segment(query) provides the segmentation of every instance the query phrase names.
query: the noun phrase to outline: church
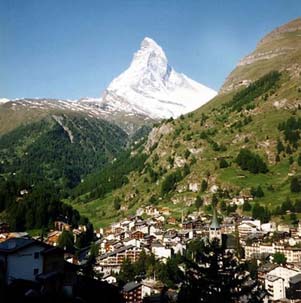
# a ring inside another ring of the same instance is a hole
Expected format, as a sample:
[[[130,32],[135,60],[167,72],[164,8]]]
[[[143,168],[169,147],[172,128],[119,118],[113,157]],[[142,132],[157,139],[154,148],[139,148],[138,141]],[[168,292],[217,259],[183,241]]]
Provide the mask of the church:
[[[221,245],[222,241],[222,237],[221,228],[217,218],[216,211],[214,208],[213,212],[213,216],[211,224],[209,228],[209,240],[210,242],[214,240],[214,239],[218,239]]]

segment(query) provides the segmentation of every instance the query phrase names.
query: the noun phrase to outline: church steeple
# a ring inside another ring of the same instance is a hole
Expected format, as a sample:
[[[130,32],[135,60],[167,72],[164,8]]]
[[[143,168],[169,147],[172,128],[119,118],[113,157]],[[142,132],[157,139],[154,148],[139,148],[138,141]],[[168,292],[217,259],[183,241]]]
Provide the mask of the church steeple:
[[[214,207],[213,212],[213,216],[212,221],[210,227],[210,229],[220,229],[220,227],[217,217],[216,213],[216,209]]]
[[[212,241],[214,239],[218,239],[220,242],[221,243],[222,238],[220,225],[217,218],[216,210],[214,207],[213,211],[213,215],[211,224],[209,230],[209,240]]]

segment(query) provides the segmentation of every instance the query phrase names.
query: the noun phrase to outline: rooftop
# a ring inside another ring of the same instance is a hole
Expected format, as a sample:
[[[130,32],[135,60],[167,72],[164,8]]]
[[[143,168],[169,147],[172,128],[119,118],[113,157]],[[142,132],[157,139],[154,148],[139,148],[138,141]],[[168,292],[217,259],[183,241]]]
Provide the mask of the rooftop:
[[[40,242],[30,238],[11,238],[1,243],[0,244],[0,253],[12,253],[21,249],[29,246],[34,244],[42,246],[47,246],[48,248],[48,245],[42,242]]]
[[[129,292],[139,287],[140,285],[141,287],[141,284],[136,282],[130,282],[126,284],[125,284],[123,288],[124,293],[125,292]]]
[[[279,279],[280,279],[282,278],[272,275],[267,275],[266,277],[268,281],[273,282],[274,282]]]

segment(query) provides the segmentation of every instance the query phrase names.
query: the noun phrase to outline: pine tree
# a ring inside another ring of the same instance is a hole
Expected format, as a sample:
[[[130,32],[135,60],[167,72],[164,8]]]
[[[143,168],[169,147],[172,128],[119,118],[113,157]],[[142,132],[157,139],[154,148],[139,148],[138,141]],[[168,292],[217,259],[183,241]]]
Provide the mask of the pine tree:
[[[250,276],[246,270],[247,269],[246,264],[240,262],[234,255],[229,252],[226,253],[224,249],[216,243],[214,241],[212,244],[204,245],[203,247],[203,251],[196,256],[194,261],[188,258],[185,261],[185,277],[180,289],[178,296],[178,303],[199,303],[203,302],[212,303],[220,302],[229,303],[239,302],[244,296],[248,302],[261,302],[259,295],[259,287],[256,281],[251,280]]]
[[[74,251],[74,237],[72,233],[72,232],[64,230],[63,231],[58,240],[58,247],[63,248],[67,251],[72,252]]]
[[[277,145],[277,153],[279,154],[284,151],[284,146],[281,140],[278,140]]]
[[[227,168],[229,165],[227,161],[223,158],[221,159],[219,164],[220,168]]]
[[[134,280],[135,276],[135,270],[134,266],[129,259],[124,259],[120,269],[120,272],[117,278],[119,284],[122,285]]]
[[[199,209],[203,204],[203,198],[202,197],[198,195],[196,198],[195,203],[195,205],[197,209],[198,211]]]
[[[207,190],[208,186],[208,182],[204,179],[203,178],[201,185],[201,192],[205,192]]]
[[[291,180],[291,184],[290,186],[291,192],[296,193],[297,193],[301,192],[301,182],[298,177],[293,177]]]

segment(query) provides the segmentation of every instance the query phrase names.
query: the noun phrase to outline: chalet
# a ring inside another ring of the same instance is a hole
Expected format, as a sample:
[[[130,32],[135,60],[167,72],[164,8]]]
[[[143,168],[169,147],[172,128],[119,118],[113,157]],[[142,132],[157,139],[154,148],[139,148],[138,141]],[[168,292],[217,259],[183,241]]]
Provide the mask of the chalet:
[[[146,206],[144,210],[145,213],[149,216],[155,216],[160,214],[159,210],[155,207],[150,205],[151,206]]]
[[[119,241],[123,241],[125,239],[126,235],[127,234],[123,231],[119,233],[114,235],[115,236],[115,240],[116,239]]]
[[[145,221],[138,221],[140,222],[136,222],[134,227],[133,227],[132,231],[139,231],[146,234],[147,233],[148,233],[149,228]]]
[[[129,231],[131,227],[131,221],[127,220],[126,220],[121,223],[121,227],[124,229],[122,230]]]
[[[187,230],[194,229],[193,220],[186,220],[188,221],[184,221],[182,224],[182,228],[185,230]]]
[[[44,242],[48,244],[53,246],[57,246],[58,244],[59,238],[62,232],[60,231],[52,231],[54,232],[50,232],[47,236]]]
[[[121,227],[116,227],[114,230],[114,235],[120,234],[120,233],[124,231],[125,230]]]
[[[179,231],[179,234],[178,234],[182,242],[183,242],[189,239],[193,239],[194,235],[195,235],[195,231],[191,230],[190,231],[188,230],[183,230]]]
[[[152,235],[145,235],[144,240],[145,240],[145,244],[149,246],[151,246],[152,242],[156,240],[156,237],[155,236],[151,234]]]
[[[155,217],[154,215],[154,220],[157,222],[155,223],[160,222],[161,222],[162,225],[165,221],[165,217],[162,215],[156,215]]]
[[[55,221],[54,223],[54,227],[56,231],[61,231],[65,230],[70,231],[71,229],[71,225],[66,223],[62,221]]]
[[[122,290],[122,293],[124,300],[125,303],[142,303],[142,283],[130,282],[126,284],[125,284]]]
[[[148,233],[148,234],[153,235],[158,231],[161,229],[159,228],[157,228],[156,223],[153,223],[153,222],[149,224]]]
[[[156,280],[148,279],[146,279],[141,281],[142,289],[141,288],[142,299],[153,294],[159,294],[161,291],[164,285],[160,282]]]
[[[175,225],[177,222],[176,218],[172,217],[170,217],[167,219],[167,223],[173,225]]]
[[[203,226],[203,222],[199,219],[189,219],[185,221],[182,224],[182,228],[185,230],[200,230]]]
[[[143,231],[137,230],[133,232],[132,232],[130,236],[131,239],[137,239],[135,240],[142,239],[143,239],[145,234],[146,233],[141,232]]]
[[[182,240],[181,239],[178,235],[177,233],[166,233],[163,238],[163,243],[178,243]]]

